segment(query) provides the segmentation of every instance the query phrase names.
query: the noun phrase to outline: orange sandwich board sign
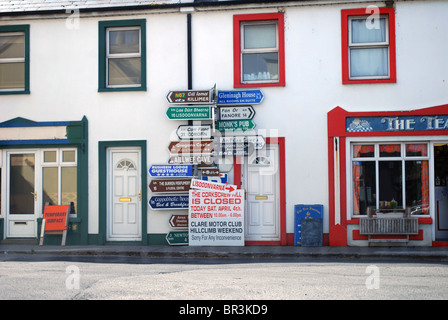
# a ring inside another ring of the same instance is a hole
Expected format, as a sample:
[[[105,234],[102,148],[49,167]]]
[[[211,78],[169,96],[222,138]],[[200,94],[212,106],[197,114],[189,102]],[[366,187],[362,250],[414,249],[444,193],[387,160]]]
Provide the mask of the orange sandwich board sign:
[[[54,205],[50,206],[45,206],[41,232],[40,245],[43,245],[44,239],[45,234],[50,235],[58,234],[62,234],[62,240],[61,245],[65,246],[67,232],[68,226],[68,217],[70,209],[70,205]]]

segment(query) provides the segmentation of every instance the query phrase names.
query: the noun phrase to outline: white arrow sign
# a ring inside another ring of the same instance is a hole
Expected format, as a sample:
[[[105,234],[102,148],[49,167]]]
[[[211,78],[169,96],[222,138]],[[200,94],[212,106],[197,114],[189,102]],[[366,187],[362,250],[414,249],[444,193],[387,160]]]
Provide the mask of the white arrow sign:
[[[254,144],[254,148],[257,150],[263,149],[266,143],[266,142],[263,136],[259,135],[246,136],[240,135],[242,136],[223,136],[219,137],[219,143],[224,144],[229,144],[231,145],[235,143],[237,144],[246,143],[252,143]]]
[[[192,178],[190,188],[193,188],[206,190],[217,191],[227,193],[232,193],[237,190],[237,189],[236,185],[225,184],[201,180]]]
[[[251,106],[235,106],[233,107],[219,107],[219,112],[220,120],[250,120],[254,118],[255,112],[254,108]]]

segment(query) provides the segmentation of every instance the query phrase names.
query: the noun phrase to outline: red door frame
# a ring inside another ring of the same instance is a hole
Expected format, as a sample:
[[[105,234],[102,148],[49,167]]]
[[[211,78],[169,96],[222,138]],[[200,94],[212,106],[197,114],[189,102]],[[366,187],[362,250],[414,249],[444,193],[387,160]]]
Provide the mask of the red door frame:
[[[280,241],[246,241],[245,244],[248,245],[262,245],[266,246],[271,245],[280,245],[284,246],[287,245],[286,224],[286,195],[285,172],[285,137],[265,137],[266,144],[277,144],[279,147],[279,163],[280,197]],[[242,161],[238,161],[234,157],[234,184],[240,188],[242,187],[241,174],[242,167],[241,164]]]
[[[358,219],[354,219],[347,221],[347,195],[346,144],[346,138],[351,137],[361,137],[410,136],[448,136],[448,130],[414,131],[392,131],[370,132],[346,132],[346,118],[359,117],[381,117],[404,116],[423,116],[448,115],[448,104],[438,106],[408,111],[361,112],[349,112],[339,107],[337,107],[328,112],[327,119],[328,139],[329,207],[330,246],[347,246],[347,224],[356,224]],[[340,195],[339,205],[340,213],[340,224],[336,224],[335,209],[336,211],[335,186],[335,170],[339,171],[340,185],[339,183]],[[431,217],[423,217],[419,219],[419,223],[432,224],[433,222]],[[339,168],[335,168],[334,159],[335,150],[339,151]],[[339,139],[338,145],[335,144],[336,138]]]

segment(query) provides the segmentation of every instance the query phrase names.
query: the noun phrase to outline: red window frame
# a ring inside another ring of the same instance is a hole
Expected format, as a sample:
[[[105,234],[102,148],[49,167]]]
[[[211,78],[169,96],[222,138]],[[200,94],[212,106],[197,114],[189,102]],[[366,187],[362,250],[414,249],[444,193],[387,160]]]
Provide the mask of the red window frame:
[[[265,13],[261,14],[233,15],[234,51],[234,88],[257,87],[266,87],[285,86],[285,53],[284,30],[284,13]],[[261,82],[255,83],[243,83],[241,77],[241,69],[242,65],[241,60],[241,36],[240,27],[241,23],[248,22],[250,21],[276,21],[278,25],[278,46],[279,68],[279,78],[278,82],[273,82],[265,83]]]
[[[396,55],[395,32],[395,12],[394,8],[379,7],[379,15],[388,15],[389,57],[389,78],[373,79],[350,79],[349,72],[350,57],[349,56],[349,36],[348,32],[349,28],[348,22],[350,16],[369,16],[373,13],[370,8],[352,9],[347,9],[341,10],[341,21],[342,55],[342,84],[349,84],[372,83],[396,83]]]

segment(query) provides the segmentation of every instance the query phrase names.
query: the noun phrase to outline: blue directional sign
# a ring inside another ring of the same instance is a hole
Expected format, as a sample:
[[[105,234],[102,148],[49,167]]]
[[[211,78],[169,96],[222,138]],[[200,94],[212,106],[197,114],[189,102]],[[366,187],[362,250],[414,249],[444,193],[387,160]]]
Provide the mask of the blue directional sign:
[[[149,170],[149,172],[150,176],[155,177],[189,177],[193,176],[193,165],[186,165],[182,164],[178,165],[173,164],[173,165],[168,164],[168,165],[163,164],[161,165],[152,165]]]
[[[159,196],[153,196],[149,199],[149,203],[150,207],[154,210],[163,210],[184,209],[188,209],[189,205],[189,195],[161,195]]]
[[[262,92],[259,90],[236,90],[232,91],[218,91],[218,105],[231,105],[252,104],[257,104],[261,103],[264,97]]]

